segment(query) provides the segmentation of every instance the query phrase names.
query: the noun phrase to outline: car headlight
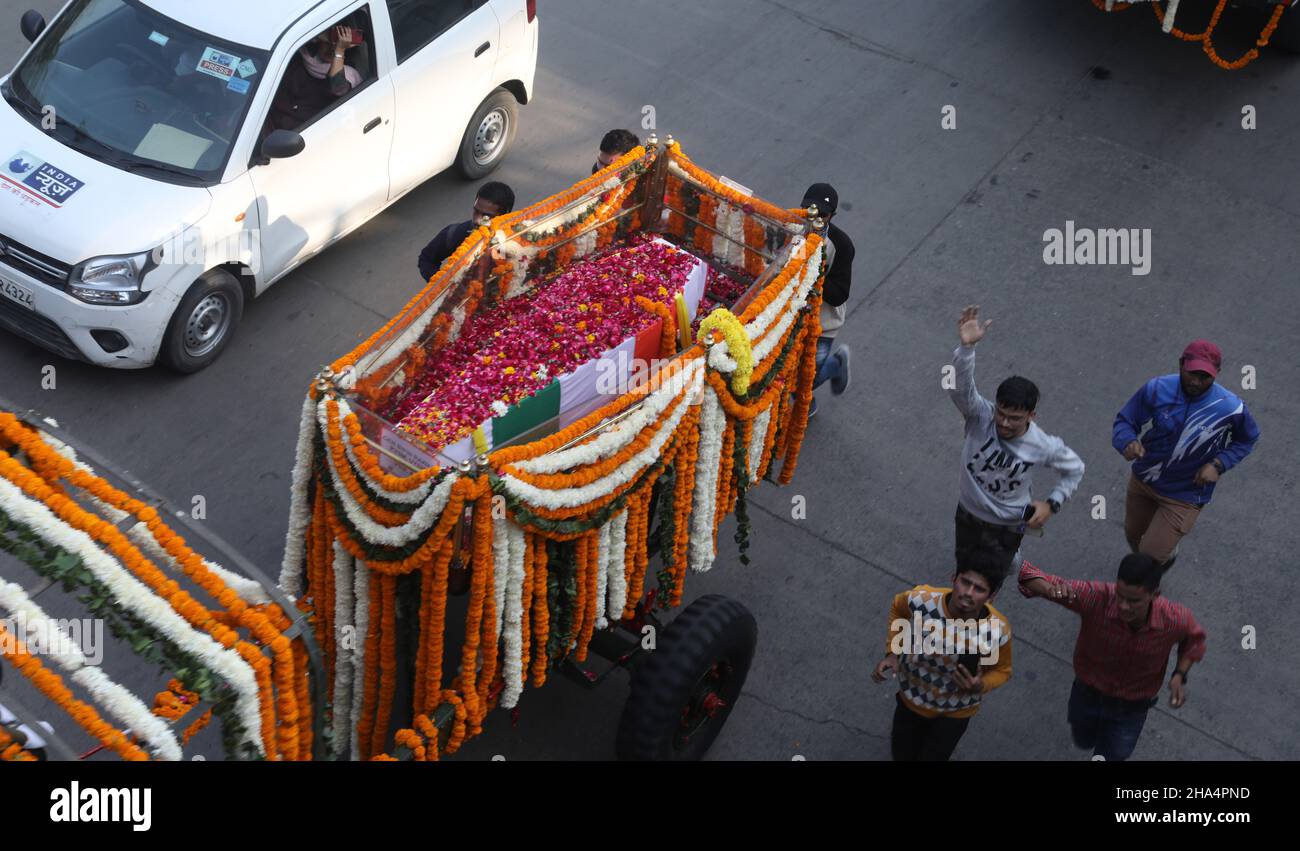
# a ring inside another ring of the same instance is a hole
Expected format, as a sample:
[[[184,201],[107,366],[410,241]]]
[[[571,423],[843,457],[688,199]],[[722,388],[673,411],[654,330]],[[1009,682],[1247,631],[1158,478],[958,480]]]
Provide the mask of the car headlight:
[[[157,265],[156,250],[136,255],[94,258],[76,266],[69,277],[68,292],[74,297],[87,303],[99,305],[133,305],[143,300],[147,294],[141,291],[141,282],[145,274]]]

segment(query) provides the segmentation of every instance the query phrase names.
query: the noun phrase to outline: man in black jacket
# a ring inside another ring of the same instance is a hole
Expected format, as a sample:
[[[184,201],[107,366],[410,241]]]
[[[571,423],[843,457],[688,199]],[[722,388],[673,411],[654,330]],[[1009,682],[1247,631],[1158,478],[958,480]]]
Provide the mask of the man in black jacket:
[[[828,269],[823,286],[823,303],[821,309],[821,335],[818,341],[816,358],[817,368],[814,388],[829,380],[832,394],[838,396],[847,389],[850,379],[850,349],[846,344],[835,345],[835,338],[844,321],[851,282],[851,267],[855,253],[854,245],[848,236],[830,221],[838,209],[838,194],[832,186],[826,183],[815,183],[808,188],[800,205],[805,208],[815,204],[824,226],[820,233],[827,242],[827,257]],[[809,417],[816,413],[817,404],[814,398]]]
[[[513,190],[506,184],[496,181],[484,183],[477,194],[471,220],[445,226],[424,248],[419,255],[418,267],[422,278],[426,282],[436,273],[443,263],[470,234],[477,226],[486,225],[492,218],[512,212],[515,200]]]

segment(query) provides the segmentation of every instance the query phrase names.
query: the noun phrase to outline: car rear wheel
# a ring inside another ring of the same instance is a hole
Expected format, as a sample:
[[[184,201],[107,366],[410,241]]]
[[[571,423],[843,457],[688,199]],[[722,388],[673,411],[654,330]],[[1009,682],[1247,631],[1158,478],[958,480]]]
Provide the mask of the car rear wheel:
[[[243,293],[238,280],[224,269],[215,269],[207,272],[194,283],[179,304],[170,321],[159,357],[164,364],[175,371],[188,374],[202,370],[216,360],[232,336],[242,317]]]
[[[458,166],[466,178],[474,180],[484,177],[497,168],[504,158],[513,141],[517,126],[518,106],[514,96],[504,89],[497,89],[479,106],[465,131],[458,156]]]

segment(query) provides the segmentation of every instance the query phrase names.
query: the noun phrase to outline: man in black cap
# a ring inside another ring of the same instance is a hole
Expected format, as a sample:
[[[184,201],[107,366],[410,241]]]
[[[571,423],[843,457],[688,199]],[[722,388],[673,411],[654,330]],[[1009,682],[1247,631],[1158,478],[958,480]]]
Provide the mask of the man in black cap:
[[[418,266],[422,279],[427,282],[449,256],[459,247],[475,228],[486,224],[493,218],[513,211],[515,200],[514,192],[507,184],[493,180],[480,187],[475,199],[472,219],[447,225],[426,245],[419,255]]]
[[[824,226],[818,232],[826,241],[828,271],[823,286],[823,303],[821,309],[821,335],[818,341],[816,361],[817,369],[814,388],[829,380],[832,394],[838,396],[847,389],[850,379],[850,349],[846,344],[835,345],[835,338],[844,321],[851,282],[851,267],[855,253],[854,245],[848,236],[830,221],[838,209],[838,194],[832,186],[826,183],[814,183],[804,194],[801,206],[805,208],[815,205]],[[810,417],[816,413],[817,405],[815,397],[810,412]]]

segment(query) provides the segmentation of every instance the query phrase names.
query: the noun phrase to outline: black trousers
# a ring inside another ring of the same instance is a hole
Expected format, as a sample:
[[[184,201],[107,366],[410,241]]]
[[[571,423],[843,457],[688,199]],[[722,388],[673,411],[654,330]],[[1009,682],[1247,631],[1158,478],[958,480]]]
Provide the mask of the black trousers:
[[[955,520],[955,554],[957,565],[963,562],[963,554],[975,550],[984,550],[1001,554],[1009,565],[1019,548],[1024,535],[1009,527],[994,525],[978,519],[959,504],[957,508]]]
[[[952,718],[941,716],[930,718],[923,717],[907,707],[902,697],[898,694],[891,735],[891,748],[894,761],[948,761],[969,724],[970,718]]]

